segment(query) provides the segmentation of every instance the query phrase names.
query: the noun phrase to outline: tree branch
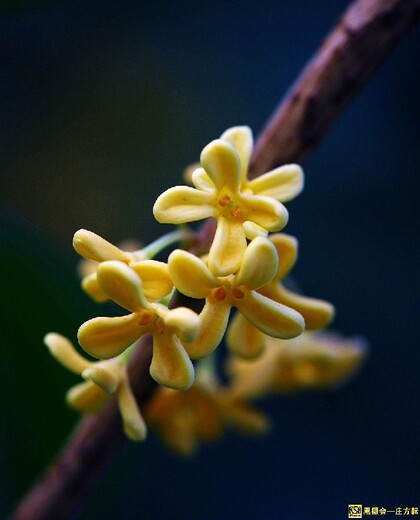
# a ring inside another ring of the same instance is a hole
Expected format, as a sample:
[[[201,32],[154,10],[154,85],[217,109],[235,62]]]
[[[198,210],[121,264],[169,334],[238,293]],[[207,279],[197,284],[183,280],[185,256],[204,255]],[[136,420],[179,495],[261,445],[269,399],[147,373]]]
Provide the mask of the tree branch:
[[[284,163],[301,160],[320,140],[326,131],[355,94],[368,80],[399,40],[418,19],[420,12],[420,0],[357,0],[351,5],[315,55],[308,64],[271,119],[257,141],[251,164],[250,176],[254,177]],[[88,416],[83,418],[61,453],[10,516],[10,520],[55,520],[73,517],[94,488],[101,476],[125,443],[121,428],[121,422],[115,402],[111,401],[105,410],[97,416]],[[148,373],[151,357],[151,342],[149,337],[142,339],[130,363],[130,373],[134,391],[141,407],[152,394],[155,386]],[[214,222],[207,221],[198,233],[196,247],[200,249],[210,244],[214,230]]]
[[[249,177],[252,178],[282,164],[301,161],[320,141],[327,130],[355,95],[368,81],[392,49],[410,28],[420,19],[420,0],[357,0],[348,8],[312,59],[308,63],[267,124],[257,141],[250,167]]]

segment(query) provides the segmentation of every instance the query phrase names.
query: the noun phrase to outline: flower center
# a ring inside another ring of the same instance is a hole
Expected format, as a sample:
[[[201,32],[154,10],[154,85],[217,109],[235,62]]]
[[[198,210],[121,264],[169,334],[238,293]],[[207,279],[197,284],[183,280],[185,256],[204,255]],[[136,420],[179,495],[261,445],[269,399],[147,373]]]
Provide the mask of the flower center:
[[[152,315],[148,313],[143,313],[145,314],[141,314],[139,318],[139,322],[138,323],[143,326],[148,324],[150,323],[152,319]]]
[[[243,291],[236,287],[233,287],[232,289],[232,293],[235,298],[239,298],[239,299],[243,298],[245,294],[244,293]]]
[[[222,209],[223,213],[235,218],[238,217],[241,212],[241,209],[239,205],[232,199],[230,195],[226,194],[223,194],[218,198],[217,203]]]

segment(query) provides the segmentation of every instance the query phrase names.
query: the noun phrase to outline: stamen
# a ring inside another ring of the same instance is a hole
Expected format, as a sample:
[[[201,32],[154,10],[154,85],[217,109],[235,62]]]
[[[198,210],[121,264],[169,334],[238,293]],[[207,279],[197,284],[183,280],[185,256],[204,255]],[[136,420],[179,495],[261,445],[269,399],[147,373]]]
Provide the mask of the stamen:
[[[223,207],[225,207],[229,204],[230,200],[230,197],[228,195],[224,195],[218,199],[218,204]]]
[[[142,325],[147,325],[152,320],[152,316],[149,314],[144,314],[140,317],[139,324]]]
[[[218,300],[224,300],[226,296],[226,289],[223,287],[219,287],[214,293],[214,297]]]
[[[240,299],[244,297],[244,292],[239,289],[240,288],[234,287],[232,289],[232,293],[234,296],[235,297]]]
[[[160,334],[162,334],[164,331],[165,327],[164,323],[162,319],[159,319],[156,323],[155,328],[156,326],[156,331]]]
[[[239,206],[235,206],[230,209],[230,213],[233,217],[237,217],[241,211]]]

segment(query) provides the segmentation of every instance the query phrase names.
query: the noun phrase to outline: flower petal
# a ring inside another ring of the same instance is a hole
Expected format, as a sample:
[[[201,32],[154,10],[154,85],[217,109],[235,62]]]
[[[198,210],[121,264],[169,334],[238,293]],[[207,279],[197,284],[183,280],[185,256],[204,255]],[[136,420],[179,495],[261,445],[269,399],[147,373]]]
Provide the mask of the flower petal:
[[[69,389],[66,395],[66,401],[71,407],[83,413],[96,413],[102,410],[109,398],[109,394],[91,381],[88,381],[77,384]]]
[[[222,411],[225,421],[232,426],[248,435],[261,435],[267,432],[269,428],[269,420],[263,413],[253,408],[247,402],[232,399],[229,395],[225,397],[227,398],[221,399]]]
[[[263,237],[267,237],[268,233],[268,231],[253,222],[247,221],[246,220],[243,224],[244,229],[246,237],[248,240],[252,240],[257,237],[259,236]]]
[[[270,239],[276,248],[279,259],[279,264],[276,278],[280,280],[284,278],[291,270],[296,262],[298,253],[298,242],[296,238],[283,233],[278,233],[270,237]]]
[[[184,345],[187,352],[192,359],[197,359],[207,356],[218,346],[222,339],[227,326],[228,319],[231,306],[225,301],[219,300],[208,299],[205,304],[199,316],[201,324],[199,333],[195,341],[188,343]]]
[[[71,371],[79,375],[86,369],[92,365],[92,363],[81,356],[76,350],[72,343],[65,337],[56,333],[48,333],[44,338],[44,342],[53,356],[64,366]]]
[[[98,303],[102,303],[110,299],[108,296],[102,289],[97,280],[97,276],[96,272],[89,275],[85,276],[82,280],[81,284],[83,291],[91,297],[94,301]]]
[[[98,235],[90,231],[84,229],[80,229],[75,234],[73,240],[73,248],[84,258],[98,262],[109,260],[118,260],[122,262],[129,262],[129,255]]]
[[[179,390],[185,390],[191,387],[194,380],[194,368],[184,348],[174,334],[163,332],[161,335],[157,333],[153,334],[153,356],[150,371],[151,376],[161,385]]]
[[[271,290],[269,296],[275,300],[299,312],[305,318],[306,329],[317,329],[324,328],[333,319],[335,312],[334,306],[328,302],[320,299],[303,296],[289,291],[279,284],[277,286],[275,292]]]
[[[241,170],[241,182],[245,184],[249,163],[253,148],[253,137],[251,129],[246,126],[237,126],[228,129],[221,135],[220,139],[226,141],[232,145],[236,151],[239,157]]]
[[[215,236],[209,252],[208,263],[210,271],[216,276],[226,276],[235,273],[240,267],[243,255],[246,249],[246,238],[242,222],[231,220],[222,216],[217,219],[217,226]]]
[[[186,167],[185,168],[182,173],[182,177],[186,185],[192,186],[193,184],[192,179],[192,175],[194,171],[201,167],[199,162],[195,162],[190,164]]]
[[[244,298],[236,300],[236,304],[241,313],[253,324],[260,330],[266,334],[275,337],[286,339],[295,337],[303,332],[305,325],[304,319],[299,313],[292,309],[276,302],[254,291],[245,293]]]
[[[119,381],[111,371],[107,370],[103,367],[97,366],[92,366],[83,371],[82,376],[85,380],[91,380],[105,391],[108,393],[114,393],[118,387]]]
[[[267,284],[273,279],[277,271],[278,265],[278,258],[276,250],[271,241],[265,238],[257,237],[247,247],[243,257],[240,269],[235,279],[235,286],[243,285],[248,289],[258,289]]]
[[[97,273],[98,282],[103,290],[111,299],[124,308],[133,312],[137,312],[143,308],[151,307],[143,295],[141,281],[136,273],[124,263],[116,261],[108,261],[100,264]]]
[[[124,430],[127,437],[134,441],[141,441],[145,439],[147,434],[147,428],[139,409],[126,376],[121,382],[116,395],[120,412],[123,422]]]
[[[186,342],[190,342],[196,339],[199,332],[200,324],[200,317],[195,312],[188,308],[184,307],[177,307],[177,308],[166,311],[164,318],[163,318],[165,326],[171,328],[181,340]]]
[[[202,191],[209,192],[214,192],[215,187],[213,183],[210,178],[206,172],[203,167],[199,167],[194,170],[191,176],[191,180],[194,186],[198,189]]]
[[[176,288],[182,293],[193,298],[205,298],[210,292],[213,289],[220,286],[219,280],[213,276],[203,261],[192,254],[179,249],[172,252],[168,259],[169,274]]]
[[[152,260],[145,260],[131,265],[129,266],[133,269],[141,279],[143,292],[146,297],[153,300],[159,299],[165,296],[171,292],[173,288],[173,284],[168,271],[168,266],[163,262]]]
[[[269,197],[259,196],[241,193],[240,204],[244,214],[244,220],[248,220],[257,224],[268,231],[278,231],[286,225],[288,220],[288,211],[281,203]]]
[[[183,186],[177,186],[167,190],[158,197],[153,207],[153,214],[158,222],[178,224],[200,220],[209,217],[214,216],[214,210],[211,204],[215,198],[214,192],[204,192],[191,187]]]
[[[246,358],[255,358],[262,352],[265,342],[265,335],[253,325],[238,311],[231,322],[227,330],[226,341],[227,345],[231,351],[239,356]]]
[[[266,173],[254,179],[247,183],[247,188],[251,189],[254,194],[271,197],[281,202],[287,202],[294,198],[303,190],[304,184],[304,176],[302,168],[296,164],[288,164]]]
[[[233,194],[238,193],[240,182],[240,164],[238,155],[232,145],[220,139],[216,139],[208,144],[203,150],[200,157],[200,161],[202,165],[218,192],[225,190]]]
[[[144,334],[150,331],[150,327],[139,325],[139,314],[131,314],[126,316],[109,318],[107,317],[100,317],[92,319],[82,324],[78,331],[78,340],[83,349],[93,356],[102,359],[108,359],[117,356],[129,347],[133,343]]]

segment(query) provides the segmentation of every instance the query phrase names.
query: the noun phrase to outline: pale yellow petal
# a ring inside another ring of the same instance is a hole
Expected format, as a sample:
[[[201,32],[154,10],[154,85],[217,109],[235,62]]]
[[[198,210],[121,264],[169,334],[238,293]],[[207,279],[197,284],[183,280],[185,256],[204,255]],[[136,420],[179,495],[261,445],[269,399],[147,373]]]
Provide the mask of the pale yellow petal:
[[[108,393],[114,393],[118,387],[119,381],[111,371],[107,370],[103,367],[99,366],[91,366],[83,371],[82,376],[85,380],[91,380],[105,391]]]
[[[240,357],[251,358],[257,357],[263,350],[265,342],[265,335],[245,318],[240,312],[237,312],[228,327],[226,337],[226,343],[230,350]]]
[[[238,155],[232,145],[220,139],[216,139],[208,144],[203,150],[200,157],[200,162],[219,193],[223,190],[227,191],[231,194],[235,194],[238,192],[240,183],[240,164]]]
[[[189,164],[186,168],[185,167],[182,173],[182,177],[186,185],[193,186],[192,177],[193,172],[199,168],[200,168],[200,164],[197,162]]]
[[[108,261],[100,264],[98,268],[97,275],[98,281],[101,287],[108,296],[119,305],[128,310],[134,312],[150,307],[143,294],[141,281],[136,273],[124,263],[116,261]]]
[[[288,164],[275,169],[252,180],[247,184],[247,188],[251,189],[254,194],[271,197],[281,202],[286,202],[296,197],[303,190],[304,184],[304,176],[302,168],[296,164]]]
[[[107,359],[115,357],[124,351],[133,343],[144,334],[150,331],[150,327],[146,325],[140,325],[141,318],[136,314],[131,314],[126,316],[109,318],[107,317],[100,317],[92,319],[82,324],[78,331],[78,340],[83,349],[93,356],[102,359]]]
[[[188,252],[181,250],[175,250],[169,255],[168,262],[169,273],[172,280],[177,289],[182,293],[193,298],[205,298],[212,290],[220,285],[219,280],[211,274],[209,270],[202,260]]]
[[[279,264],[276,276],[277,279],[283,279],[290,271],[296,262],[298,253],[298,242],[295,237],[282,233],[278,233],[270,237],[270,239],[276,248],[279,259]]]
[[[204,192],[191,187],[181,186],[177,186],[167,190],[158,197],[153,207],[153,214],[158,222],[178,224],[200,220],[215,215],[212,204],[215,200],[215,194],[212,192]]]
[[[152,260],[145,260],[131,265],[130,266],[137,274],[141,279],[143,294],[148,298],[153,300],[162,298],[170,293],[173,288],[173,284],[169,275],[168,266],[163,262]]]
[[[184,345],[189,356],[193,359],[201,358],[207,356],[218,346],[222,339],[227,326],[228,319],[231,306],[225,300],[207,300],[200,314],[200,331],[195,341]]]
[[[69,389],[66,395],[66,401],[71,407],[83,413],[96,413],[102,410],[109,398],[109,394],[91,381],[88,381],[77,384]]]
[[[208,263],[210,271],[216,276],[225,276],[237,272],[241,264],[243,255],[246,249],[246,239],[243,227],[242,222],[231,220],[222,216],[217,219],[217,228],[213,242],[209,252]]]
[[[192,363],[185,350],[174,334],[164,332],[160,334],[158,333],[153,334],[153,356],[150,368],[150,374],[160,385],[179,390],[185,390],[191,387],[194,380],[194,369]]]
[[[147,428],[133,394],[127,378],[123,378],[117,392],[117,400],[121,416],[122,417],[124,430],[127,437],[134,441],[141,441],[145,439],[147,435]]]
[[[303,318],[299,313],[292,309],[276,302],[254,291],[245,293],[243,299],[236,299],[236,304],[241,313],[253,324],[260,330],[266,334],[275,337],[286,339],[295,337],[302,333],[305,327],[305,323]]]
[[[129,258],[126,253],[101,237],[90,231],[84,229],[80,229],[75,234],[73,240],[73,248],[84,258],[98,262],[109,260],[118,260],[124,262],[128,262]]]
[[[83,371],[92,365],[92,363],[81,356],[75,349],[72,343],[65,337],[56,333],[50,333],[45,336],[44,341],[50,352],[58,361],[68,369],[73,372],[80,375]]]
[[[265,433],[269,430],[269,420],[263,413],[251,407],[248,403],[227,397],[222,404],[222,411],[225,421],[236,429],[248,435],[261,435]]]
[[[241,194],[240,201],[240,205],[243,212],[244,219],[255,223],[265,229],[271,232],[280,230],[287,224],[288,218],[288,211],[280,202],[268,197],[258,196],[247,194]]]
[[[91,297],[94,301],[98,303],[102,303],[109,300],[109,296],[106,294],[98,283],[96,271],[96,272],[86,276],[82,279],[81,284],[83,291]]]
[[[253,148],[253,137],[251,129],[246,126],[237,126],[228,129],[221,135],[220,139],[227,141],[234,147],[239,157],[241,169],[241,178],[243,183],[245,182],[249,164]]]
[[[249,244],[243,256],[241,266],[235,280],[235,286],[243,285],[248,289],[258,289],[271,281],[277,272],[278,264],[278,258],[276,249],[270,240],[266,238],[257,237]]]
[[[181,341],[190,342],[196,339],[198,335],[200,326],[200,316],[190,309],[185,307],[178,307],[165,312],[164,321],[165,326],[174,331]]]
[[[192,457],[197,451],[199,446],[197,440],[197,435],[194,426],[194,415],[193,410],[187,407],[187,408],[180,411],[174,411],[168,415],[164,424],[159,425],[158,433],[163,443],[171,450],[177,454],[184,457]]]
[[[243,224],[246,237],[248,240],[252,240],[257,237],[267,237],[268,233],[268,231],[253,222],[249,221],[245,221]]]
[[[206,172],[203,167],[199,167],[194,170],[191,176],[191,180],[194,186],[198,189],[202,191],[209,192],[214,192],[215,186]]]
[[[335,313],[335,309],[333,305],[323,300],[304,296],[289,291],[280,285],[276,289],[275,293],[271,291],[270,294],[277,301],[297,311],[304,317],[306,328],[310,330],[323,328],[331,322]]]

